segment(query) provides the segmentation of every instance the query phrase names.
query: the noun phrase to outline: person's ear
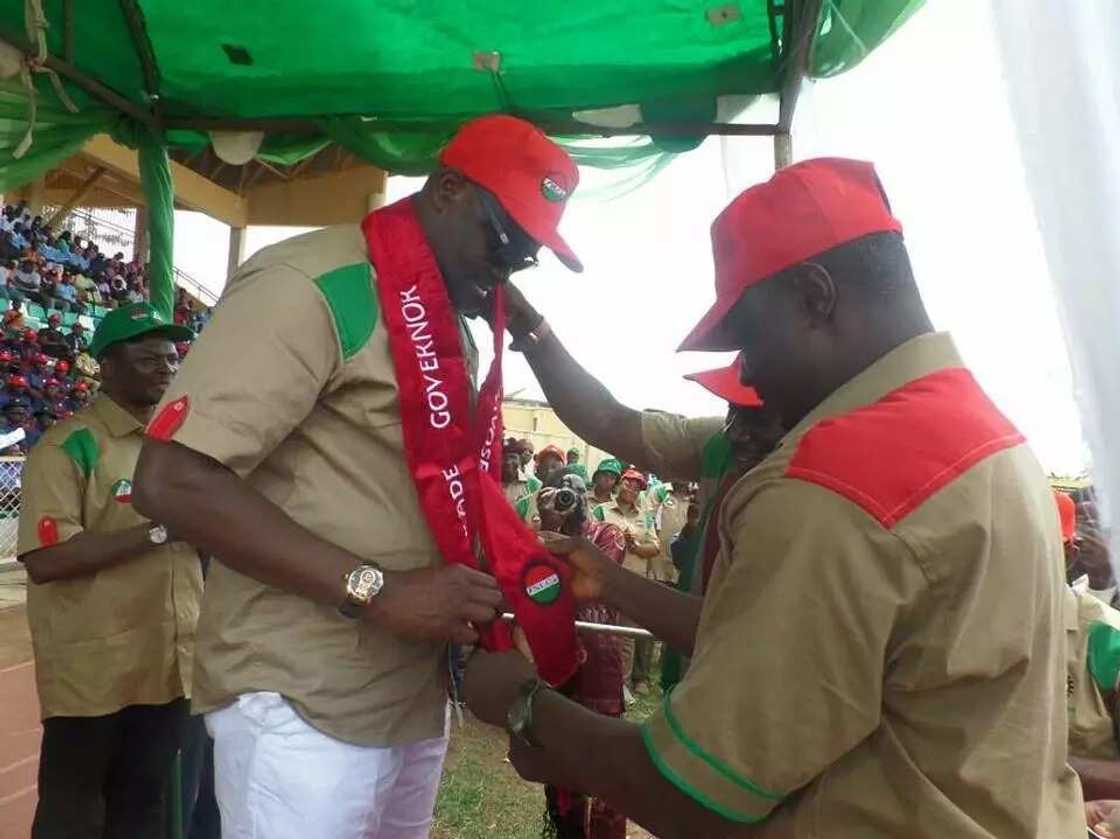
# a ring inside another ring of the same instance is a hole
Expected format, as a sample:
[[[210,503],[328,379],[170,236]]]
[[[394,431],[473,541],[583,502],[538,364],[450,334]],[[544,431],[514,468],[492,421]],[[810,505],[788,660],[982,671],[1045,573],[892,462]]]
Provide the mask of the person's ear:
[[[819,263],[807,262],[800,266],[792,278],[798,306],[804,317],[807,325],[813,328],[820,328],[833,319],[837,298],[837,289],[831,274]]]
[[[437,212],[442,213],[456,210],[470,200],[470,190],[468,181],[457,171],[446,169],[434,174],[430,192],[431,204]]]

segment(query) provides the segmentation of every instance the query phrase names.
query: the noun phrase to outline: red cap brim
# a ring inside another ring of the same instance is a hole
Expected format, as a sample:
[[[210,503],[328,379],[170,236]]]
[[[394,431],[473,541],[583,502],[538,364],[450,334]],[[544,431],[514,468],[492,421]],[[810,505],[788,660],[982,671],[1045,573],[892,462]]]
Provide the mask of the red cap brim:
[[[754,388],[743,384],[740,379],[740,360],[738,356],[730,366],[688,374],[683,378],[696,382],[718,397],[729,403],[743,407],[760,407],[765,403]]]
[[[722,327],[728,314],[737,301],[738,297],[726,297],[715,302],[679,346],[677,351],[730,351],[740,349],[735,344],[732,336],[726,334]]]
[[[534,214],[526,211],[515,202],[495,190],[495,195],[503,207],[528,236],[541,245],[550,249],[568,269],[578,273],[583,271],[583,265],[574,252],[555,228],[542,227]]]

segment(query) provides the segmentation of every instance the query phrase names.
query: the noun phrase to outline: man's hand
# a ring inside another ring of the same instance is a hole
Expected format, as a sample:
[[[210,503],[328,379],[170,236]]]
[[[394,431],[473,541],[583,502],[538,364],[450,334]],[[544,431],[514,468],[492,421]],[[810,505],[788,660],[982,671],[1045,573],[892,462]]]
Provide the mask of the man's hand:
[[[619,568],[590,541],[581,537],[568,537],[543,532],[539,534],[550,552],[564,559],[572,571],[571,588],[574,597],[580,601],[605,601],[612,574]]]
[[[470,624],[484,624],[495,620],[503,598],[495,580],[489,575],[462,565],[446,565],[404,572],[384,572],[384,585],[367,610],[371,619],[384,626],[392,633],[404,638],[445,641],[467,644],[477,641],[478,633]]]
[[[1085,806],[1086,820],[1087,826],[1100,836],[1109,837],[1120,835],[1116,830],[1110,828],[1110,820],[1120,815],[1120,801],[1110,800],[1097,800],[1095,801],[1086,801]]]
[[[492,725],[506,727],[508,710],[517,698],[518,690],[536,674],[533,665],[516,650],[497,653],[476,652],[468,662],[464,675],[463,696],[468,706],[477,718]]]

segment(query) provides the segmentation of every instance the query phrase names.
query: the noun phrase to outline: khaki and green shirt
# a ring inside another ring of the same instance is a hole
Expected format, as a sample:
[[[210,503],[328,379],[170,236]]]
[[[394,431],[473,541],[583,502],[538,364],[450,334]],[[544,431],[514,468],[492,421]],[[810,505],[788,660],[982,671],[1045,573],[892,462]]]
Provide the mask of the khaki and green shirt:
[[[651,758],[665,778],[705,807],[734,822],[758,824],[757,836],[847,839],[1000,837],[1081,839],[1085,831],[1079,782],[1067,763],[1067,740],[1063,561],[1051,490],[1033,454],[968,373],[947,336],[930,334],[906,342],[834,392],[785,438],[775,452],[731,487],[718,522],[721,548],[705,600],[690,670],[642,732]]]
[[[623,532],[631,534],[635,542],[660,547],[652,513],[639,502],[625,512],[616,500],[609,503],[601,504],[591,512],[594,519],[618,526]],[[624,556],[622,565],[626,569],[645,577],[650,577],[650,560],[641,557],[628,550]]]
[[[1072,588],[1066,592],[1067,610],[1068,671],[1067,690],[1069,721],[1069,752],[1073,757],[1120,761],[1115,722],[1117,693],[1120,682],[1120,612],[1101,602],[1090,593]]]
[[[164,399],[164,406],[179,401],[184,419],[172,439],[225,465],[305,528],[360,557],[394,572],[424,568],[443,562],[421,511],[405,459],[394,370],[365,242],[357,225],[319,230],[263,249],[239,269]],[[219,555],[210,572],[199,627],[199,662],[194,699],[195,711],[210,711],[252,691],[278,691],[316,728],[343,741],[370,746],[394,746],[440,735],[444,728],[446,696],[443,644],[401,639],[368,622],[344,618],[337,609],[267,585],[223,565]],[[473,383],[476,353],[467,335],[464,340]],[[343,581],[339,580],[339,603],[344,599]]]
[[[28,585],[27,603],[42,716],[102,716],[136,704],[163,704],[191,693],[192,657],[202,589],[201,565],[196,551],[181,542],[158,547],[85,577]],[[77,415],[52,427],[32,450],[24,468],[18,546],[20,557],[86,532],[112,533],[147,523],[131,504],[134,471],[143,440],[143,425],[104,394]]]

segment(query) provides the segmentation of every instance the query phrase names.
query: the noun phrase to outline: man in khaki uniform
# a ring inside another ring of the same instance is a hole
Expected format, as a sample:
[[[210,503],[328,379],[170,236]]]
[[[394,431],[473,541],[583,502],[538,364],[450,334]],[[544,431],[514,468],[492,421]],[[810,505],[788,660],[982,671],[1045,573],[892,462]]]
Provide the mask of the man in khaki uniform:
[[[625,541],[625,551],[622,568],[642,578],[651,578],[650,563],[660,550],[660,544],[650,512],[641,503],[641,495],[646,486],[645,475],[632,469],[622,473],[614,500],[592,508],[592,517],[598,521],[616,525],[622,531]],[[654,650],[653,641],[647,638],[624,637],[619,640],[624,682],[624,694],[628,704],[632,701],[632,692],[647,694]],[[630,617],[623,616],[622,625],[638,626]]]
[[[38,786],[39,798],[32,835],[37,839],[53,837],[152,837],[164,834],[169,775],[188,714],[195,629],[203,585],[197,552],[139,513],[132,505],[134,473],[146,423],[179,364],[173,341],[191,338],[190,330],[168,323],[149,304],[136,304],[111,312],[97,328],[90,352],[101,360],[102,394],[78,414],[53,426],[33,449],[24,469],[18,552],[30,578],[28,608],[43,726]]]
[[[693,653],[691,668],[658,713],[641,726],[589,717],[556,692],[533,688],[531,671],[511,654],[479,656],[467,667],[466,700],[481,720],[507,722],[514,734],[511,761],[522,775],[603,796],[660,837],[1021,837],[1079,839],[1085,831],[1079,782],[1066,763],[1064,588],[1057,522],[1045,477],[1020,435],[979,388],[946,335],[933,332],[913,278],[901,233],[870,164],[836,158],[797,163],[740,195],[713,224],[717,300],[681,348],[742,352],[746,378],[789,431],[775,451],[730,488],[718,520],[719,553],[698,621],[686,596],[618,571],[585,544],[559,544],[576,569],[573,590],[629,613],[672,646]],[[543,339],[528,356],[562,422],[595,445],[603,443],[551,397],[560,384],[586,400],[595,386],[565,363],[563,350]],[[626,428],[633,447],[643,420],[601,397],[586,413]],[[682,472],[701,469],[699,434],[676,454]]]
[[[576,264],[554,228],[579,175],[567,155],[528,123],[508,117],[486,117],[467,124],[440,156],[445,167],[430,177],[421,192],[354,225],[325,229],[261,250],[238,271],[150,426],[140,472],[152,489],[137,500],[209,549],[215,558],[200,619],[196,709],[204,712],[215,741],[216,789],[226,835],[280,839],[416,839],[427,836],[447,742],[446,643],[476,643],[475,625],[493,620],[502,597],[489,574],[444,561],[424,514],[432,499],[419,497],[406,454],[404,386],[396,376],[387,305],[402,306],[381,284],[400,263],[374,269],[365,234],[388,219],[409,219],[410,244],[400,244],[394,260],[436,262],[442,304],[458,319],[457,364],[468,368],[471,389],[476,352],[461,317],[484,314],[489,290],[515,270],[530,266],[541,243]],[[432,400],[446,397],[440,388],[450,373],[433,364],[432,340],[416,338],[420,370],[435,380]]]

